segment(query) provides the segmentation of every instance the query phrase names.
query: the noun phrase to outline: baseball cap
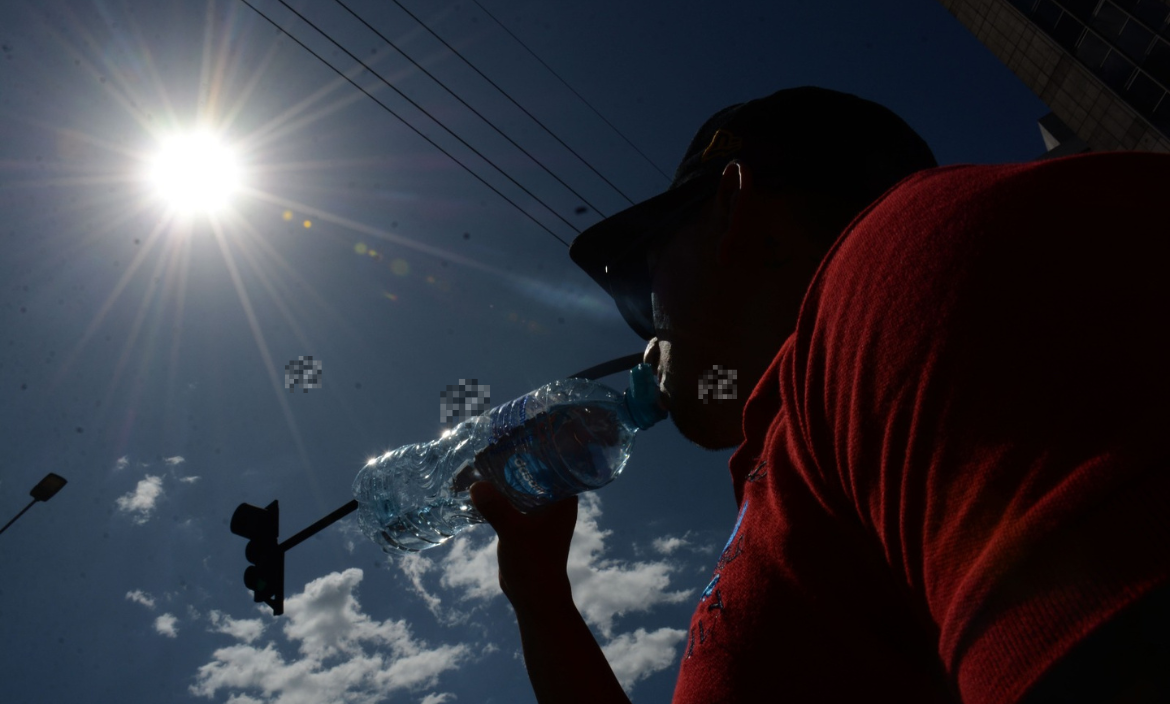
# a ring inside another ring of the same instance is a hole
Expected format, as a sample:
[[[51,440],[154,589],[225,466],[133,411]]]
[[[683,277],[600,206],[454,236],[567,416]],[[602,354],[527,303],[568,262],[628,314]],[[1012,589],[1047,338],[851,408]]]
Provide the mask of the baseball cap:
[[[667,191],[598,222],[578,235],[570,245],[570,258],[613,297],[624,319],[639,336],[648,341],[654,336],[650,302],[650,283],[644,255],[647,245],[657,237],[685,224],[697,205],[716,194],[724,166],[737,159],[749,165],[758,176],[776,188],[806,188],[837,194],[856,205],[859,212],[911,173],[938,166],[928,145],[907,123],[886,107],[850,94],[813,86],[783,89],[768,96],[723,108],[707,120],[691,141]]]

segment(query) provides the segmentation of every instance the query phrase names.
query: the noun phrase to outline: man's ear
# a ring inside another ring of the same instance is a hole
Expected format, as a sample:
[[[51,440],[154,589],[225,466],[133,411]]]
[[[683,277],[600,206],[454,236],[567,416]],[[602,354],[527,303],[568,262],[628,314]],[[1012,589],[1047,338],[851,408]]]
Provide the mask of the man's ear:
[[[734,249],[745,246],[751,229],[748,225],[746,216],[747,208],[751,203],[754,195],[753,176],[749,167],[736,159],[728,163],[722,174],[715,200],[715,212],[721,232],[718,259],[721,264],[730,260]]]

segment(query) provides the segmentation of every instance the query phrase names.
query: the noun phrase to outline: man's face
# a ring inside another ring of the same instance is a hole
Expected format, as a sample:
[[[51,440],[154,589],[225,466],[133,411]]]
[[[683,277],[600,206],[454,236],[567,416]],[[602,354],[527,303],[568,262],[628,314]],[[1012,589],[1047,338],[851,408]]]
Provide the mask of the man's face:
[[[651,277],[652,311],[656,337],[648,344],[643,360],[655,367],[672,418],[680,433],[697,445],[714,451],[734,447],[743,442],[742,415],[746,400],[794,329],[804,294],[824,252],[810,241],[793,216],[791,195],[753,190],[749,174],[729,178],[725,171],[724,186],[689,223],[651,243],[645,254]]]
[[[647,263],[651,276],[651,298],[656,337],[649,344],[644,358],[655,367],[675,425],[686,438],[706,449],[717,450],[735,446],[742,442],[741,415],[748,391],[735,378],[742,365],[740,324],[743,290],[728,281],[727,271],[720,271],[716,263],[717,243],[711,209],[714,203],[710,203],[689,224],[669,234],[647,249]]]

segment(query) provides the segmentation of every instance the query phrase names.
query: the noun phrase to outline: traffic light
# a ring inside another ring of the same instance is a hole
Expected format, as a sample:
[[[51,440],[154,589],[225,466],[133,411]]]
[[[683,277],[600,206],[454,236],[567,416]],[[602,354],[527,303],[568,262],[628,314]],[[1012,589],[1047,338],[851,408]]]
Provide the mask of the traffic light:
[[[230,526],[231,532],[249,540],[245,550],[246,559],[253,564],[245,569],[244,583],[254,594],[254,602],[266,602],[277,616],[283,614],[284,578],[284,550],[278,543],[279,521],[279,501],[274,501],[264,509],[244,503],[238,506],[232,517]]]

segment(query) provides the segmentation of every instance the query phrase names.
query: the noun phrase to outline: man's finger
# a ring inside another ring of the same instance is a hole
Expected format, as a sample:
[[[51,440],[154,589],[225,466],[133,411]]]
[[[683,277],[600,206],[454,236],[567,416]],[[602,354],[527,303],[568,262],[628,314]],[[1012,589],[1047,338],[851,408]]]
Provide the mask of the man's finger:
[[[498,533],[506,532],[520,514],[498,490],[494,485],[486,481],[478,481],[470,487],[471,500],[476,509]]]

